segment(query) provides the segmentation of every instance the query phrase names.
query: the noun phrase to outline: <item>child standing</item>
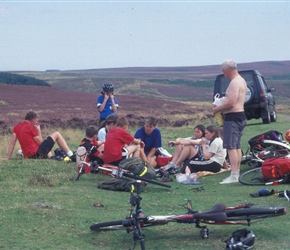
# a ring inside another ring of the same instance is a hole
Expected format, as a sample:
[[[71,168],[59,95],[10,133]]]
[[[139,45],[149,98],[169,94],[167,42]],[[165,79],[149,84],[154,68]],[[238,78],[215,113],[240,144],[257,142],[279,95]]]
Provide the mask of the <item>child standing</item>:
[[[112,83],[104,83],[102,86],[102,92],[100,96],[98,97],[97,102],[97,107],[100,114],[100,117],[99,124],[106,119],[109,115],[113,115],[117,110],[119,106],[118,107],[118,102],[116,98],[113,93],[114,91],[114,87]]]

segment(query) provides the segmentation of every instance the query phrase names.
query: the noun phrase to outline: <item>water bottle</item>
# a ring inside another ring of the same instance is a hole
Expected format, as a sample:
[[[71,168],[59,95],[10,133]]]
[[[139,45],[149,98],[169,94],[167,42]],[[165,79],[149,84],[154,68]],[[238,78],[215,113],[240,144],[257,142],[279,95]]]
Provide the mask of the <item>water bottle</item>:
[[[221,113],[222,112],[217,112],[215,115],[215,119],[216,119],[219,126],[222,127],[224,123],[223,117]],[[222,105],[222,101],[224,97],[220,98],[220,94],[218,93],[214,96],[214,100],[213,104],[217,106],[218,106]]]

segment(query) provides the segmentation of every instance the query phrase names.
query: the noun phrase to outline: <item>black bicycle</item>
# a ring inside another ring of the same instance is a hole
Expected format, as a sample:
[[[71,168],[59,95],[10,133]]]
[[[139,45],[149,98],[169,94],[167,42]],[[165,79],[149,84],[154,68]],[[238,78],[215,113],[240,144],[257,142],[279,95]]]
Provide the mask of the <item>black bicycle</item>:
[[[200,234],[203,239],[209,238],[209,231],[207,226],[201,226],[201,224],[230,225],[251,225],[252,220],[267,218],[286,214],[286,208],[281,206],[277,207],[269,206],[259,206],[252,204],[247,204],[231,207],[227,207],[223,204],[217,204],[207,211],[203,212],[192,210],[192,204],[189,199],[185,205],[187,213],[176,215],[159,215],[155,216],[149,215],[144,215],[141,206],[141,180],[150,182],[159,185],[170,187],[169,185],[152,180],[146,180],[145,178],[141,178],[125,172],[121,169],[117,170],[111,170],[112,174],[118,178],[129,178],[134,179],[130,182],[131,188],[130,201],[131,207],[129,215],[124,219],[113,221],[91,224],[90,229],[94,231],[120,230],[124,230],[128,232],[133,232],[134,245],[134,249],[137,241],[140,241],[141,249],[145,250],[144,234],[143,234],[142,229],[147,227],[163,225],[173,222],[189,224],[195,224],[195,228],[200,228]],[[132,191],[136,189],[136,194]],[[100,169],[108,171],[100,167]]]

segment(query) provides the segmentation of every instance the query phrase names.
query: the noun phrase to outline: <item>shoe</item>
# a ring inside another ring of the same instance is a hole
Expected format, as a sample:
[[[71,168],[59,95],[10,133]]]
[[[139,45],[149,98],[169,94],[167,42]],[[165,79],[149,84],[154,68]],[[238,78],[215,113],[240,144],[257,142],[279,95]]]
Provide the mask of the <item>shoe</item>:
[[[175,165],[176,166],[174,166],[168,170],[168,173],[171,174],[175,174],[180,173],[180,168],[179,167]]]
[[[172,156],[167,150],[162,148],[163,147],[159,147],[158,150],[161,155],[168,157],[172,157]]]
[[[165,171],[162,171],[162,169],[159,169],[155,171],[155,178],[162,178],[165,174],[166,172],[167,171],[163,172]]]
[[[168,163],[168,164],[162,167],[162,169],[165,169],[166,171],[173,168],[178,168],[178,167],[175,163],[171,162]]]
[[[166,174],[162,177],[161,182],[170,182],[174,181],[170,178],[168,173]]]
[[[239,182],[239,177],[237,176],[231,176],[233,175],[230,176],[226,178],[221,182],[220,183],[220,184],[224,184],[237,183]]]

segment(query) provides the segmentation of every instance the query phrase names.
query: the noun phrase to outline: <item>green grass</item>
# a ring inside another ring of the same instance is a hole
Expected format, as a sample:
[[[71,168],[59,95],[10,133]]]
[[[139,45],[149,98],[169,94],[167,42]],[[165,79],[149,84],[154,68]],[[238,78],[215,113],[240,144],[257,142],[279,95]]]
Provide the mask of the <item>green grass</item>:
[[[90,175],[83,175],[79,181],[74,181],[76,174],[76,167],[74,163],[67,164],[51,160],[24,160],[15,156],[11,161],[1,161],[0,176],[0,188],[1,192],[0,209],[0,229],[0,249],[126,249],[133,248],[132,235],[122,231],[97,233],[90,231],[89,226],[94,222],[100,222],[123,219],[129,212],[129,193],[101,190],[97,188],[97,182],[108,178],[102,174]],[[259,191],[260,187],[245,186],[240,184],[221,185],[218,183],[230,173],[224,173],[200,178],[204,190],[200,192],[195,191],[196,186],[184,185],[174,182],[168,183],[173,187],[169,189],[150,184],[142,190],[142,206],[144,214],[158,215],[179,214],[187,211],[181,206],[188,199],[192,200],[194,208],[198,210],[206,210],[210,208],[216,203],[223,203],[230,206],[248,202],[264,205],[281,205],[287,208],[289,204],[286,199],[273,196],[253,198],[248,194]],[[226,240],[233,231],[243,228],[242,226],[227,226],[209,225],[210,237],[207,241],[199,237],[199,230],[192,225],[172,223],[164,226],[148,228],[144,229],[146,249],[225,249],[225,243],[221,240]],[[290,249],[288,228],[290,227],[289,213],[280,217],[262,220],[250,226],[256,235],[255,249]],[[271,129],[286,131],[289,123],[280,119],[277,123],[267,125],[261,124],[260,120],[249,121],[243,137],[243,150],[248,149],[247,141],[253,136]],[[164,142],[177,137],[191,136],[193,128],[161,128],[165,148],[169,150]],[[77,132],[73,140],[69,140],[69,145],[76,145],[83,137],[83,133]],[[277,191],[287,189],[287,185],[272,187]],[[93,207],[92,204],[99,200],[105,207]],[[34,205],[36,202],[46,204],[51,207],[46,208]],[[241,172],[249,168],[249,166],[242,166]],[[135,249],[140,249],[139,242]]]

